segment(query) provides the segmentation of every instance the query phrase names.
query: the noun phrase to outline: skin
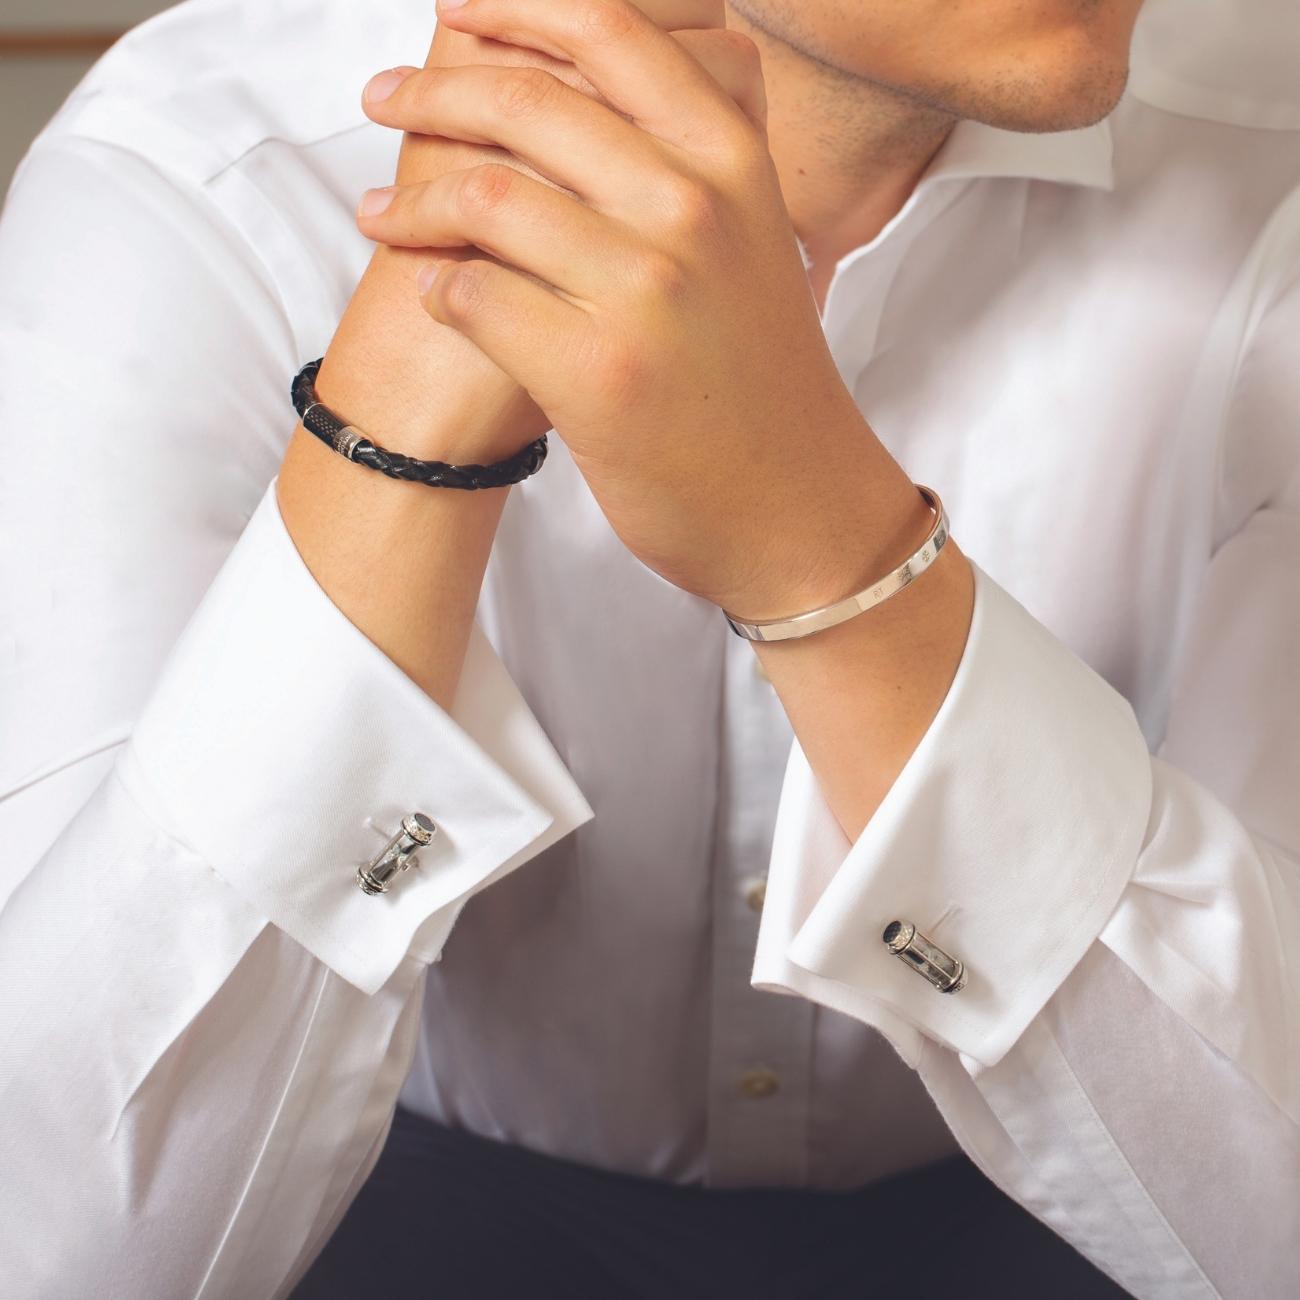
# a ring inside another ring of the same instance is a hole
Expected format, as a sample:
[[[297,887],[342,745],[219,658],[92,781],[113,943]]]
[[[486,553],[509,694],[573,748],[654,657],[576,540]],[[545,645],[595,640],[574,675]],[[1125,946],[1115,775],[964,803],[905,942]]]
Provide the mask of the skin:
[[[961,115],[1027,130],[1083,125],[1109,112],[1123,85],[1137,0],[933,3],[752,2],[732,7],[678,0],[676,14],[648,14],[624,0],[472,0],[440,11],[440,27],[474,43],[452,56],[383,74],[371,83],[365,109],[377,123],[407,132],[396,185],[363,199],[357,222],[380,247],[327,356],[319,390],[363,427],[405,430],[415,454],[494,459],[553,425],[622,542],[669,581],[744,618],[774,618],[836,600],[895,567],[922,543],[933,518],[908,476],[879,442],[838,377],[817,318],[835,261],[881,229]],[[440,701],[449,704],[503,493],[461,494],[357,482],[360,473],[298,432],[280,475],[280,509],[309,566],[343,610]],[[870,818],[945,697],[967,640],[974,578],[953,540],[918,581],[870,612],[808,639],[756,648],[841,827],[854,838]],[[405,564],[404,618],[395,620],[355,559],[357,536],[338,546],[341,521],[398,550]],[[797,257],[797,229],[815,258],[811,277]],[[460,155],[416,158],[436,140]]]
[[[309,570],[340,610],[438,704],[452,710],[482,579],[508,489],[472,492],[430,490],[356,468],[297,426],[277,477],[277,500],[287,529]],[[471,342],[427,315],[412,287],[424,253],[380,243],[352,295],[325,356],[317,387],[322,398],[392,448],[420,457],[467,463],[499,460],[547,430],[551,423],[523,389]],[[501,67],[539,66],[595,95],[573,65],[523,48],[480,39],[438,23],[425,64],[430,68],[489,63]],[[500,161],[532,175],[531,169],[501,148],[409,133],[403,137],[396,174],[398,183],[422,182],[487,161]],[[723,17],[715,0],[642,0],[642,8],[729,84],[736,80],[725,52],[707,47]]]
[[[956,118],[971,118],[1011,130],[1056,131],[1085,126],[1105,116],[1117,101],[1126,80],[1129,48],[1141,0],[899,0],[730,0],[727,21],[769,46],[782,43],[800,60],[835,77],[845,89],[844,116],[859,116],[850,105],[863,106],[863,86],[894,96],[900,121],[906,108],[927,109]]]
[[[918,178],[957,121],[966,117],[1005,129],[1038,132],[1072,129],[1093,124],[1111,112],[1126,84],[1132,33],[1143,0],[808,0],[735,0],[726,6],[727,26],[748,35],[761,51],[768,101],[768,137],[792,220],[813,258],[813,286],[823,301],[837,259],[872,238],[901,207]]]

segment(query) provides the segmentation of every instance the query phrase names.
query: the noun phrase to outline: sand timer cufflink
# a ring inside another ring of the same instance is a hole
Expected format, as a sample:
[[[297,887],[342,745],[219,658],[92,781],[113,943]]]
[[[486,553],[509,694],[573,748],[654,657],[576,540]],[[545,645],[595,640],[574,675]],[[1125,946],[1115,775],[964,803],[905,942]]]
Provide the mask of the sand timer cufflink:
[[[899,919],[889,923],[881,936],[888,950],[922,975],[941,992],[954,993],[966,986],[967,976],[963,962],[946,952],[920,933],[914,924]]]
[[[436,825],[425,813],[413,812],[404,818],[400,828],[375,858],[357,870],[356,879],[361,890],[368,895],[388,893],[394,879],[410,867],[419,865],[416,855],[418,850],[429,845],[438,831]]]

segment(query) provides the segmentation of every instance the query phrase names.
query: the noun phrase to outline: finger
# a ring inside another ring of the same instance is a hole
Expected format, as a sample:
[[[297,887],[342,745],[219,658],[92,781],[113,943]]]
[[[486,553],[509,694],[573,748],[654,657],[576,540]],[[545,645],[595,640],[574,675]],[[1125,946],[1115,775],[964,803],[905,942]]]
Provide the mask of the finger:
[[[722,136],[746,118],[715,81],[680,44],[628,0],[567,0],[559,5],[548,0],[467,0],[457,8],[439,8],[439,21],[460,31],[531,47],[573,63],[609,103],[650,134],[692,153],[709,144],[707,133],[712,124]]]
[[[634,0],[636,7],[662,29],[725,27],[726,17],[725,0]]]
[[[697,27],[678,28],[669,32],[713,77],[756,125],[764,128],[766,120],[766,101],[758,49],[751,40],[740,33],[701,24]],[[458,63],[444,63],[429,65],[437,67],[483,64],[505,67],[535,67],[545,70],[607,108],[617,111],[573,64],[536,50],[503,42],[455,33],[475,47],[472,57],[468,55]]]
[[[587,312],[514,270],[482,259],[455,263],[430,263],[420,272],[423,279],[436,269],[432,286],[418,282],[422,305],[432,318],[459,331],[524,388],[543,409],[556,375],[567,373],[566,359],[580,354],[594,325]],[[546,339],[546,347],[537,347],[537,339]]]
[[[494,64],[500,66],[534,66],[543,68],[607,107],[612,107],[572,63],[531,48],[457,31],[448,26],[437,25],[435,29],[434,51],[423,66],[441,67],[468,64]],[[683,30],[689,35],[698,29],[724,29],[726,24],[726,0],[635,0],[636,6],[661,28],[672,33]]]
[[[473,143],[500,146],[605,212],[639,210],[651,197],[652,178],[664,162],[661,148],[648,134],[547,72],[534,68],[472,65],[412,71],[383,100],[366,99],[366,113],[378,123],[418,134],[447,136]],[[372,86],[391,73],[377,75]]]
[[[752,40],[740,33],[724,29],[705,30],[677,30],[669,33],[714,79],[754,125],[766,132],[767,104],[765,85],[762,74],[760,53]]]
[[[631,265],[634,247],[626,228],[576,199],[503,163],[487,163],[416,184],[388,187],[365,196],[357,217],[359,228],[371,239],[391,246],[449,248],[468,244],[543,280],[570,297],[590,304],[609,281],[611,267]],[[365,212],[370,195],[388,197],[388,205],[378,212]]]

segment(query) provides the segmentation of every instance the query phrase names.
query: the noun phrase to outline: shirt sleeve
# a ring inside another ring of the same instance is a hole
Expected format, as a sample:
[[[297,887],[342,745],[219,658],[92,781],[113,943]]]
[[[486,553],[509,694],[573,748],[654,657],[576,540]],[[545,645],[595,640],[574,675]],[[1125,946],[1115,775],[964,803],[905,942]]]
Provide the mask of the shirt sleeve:
[[[840,831],[797,745],[786,773],[752,978],[755,987],[806,997],[877,1027],[922,1075],[963,1145],[993,1178],[1139,1296],[1293,1295],[1300,1286],[1294,1246],[1300,1225],[1300,727],[1300,193],[1279,208],[1246,261],[1210,335],[1187,410],[1220,431],[1221,469],[1213,551],[1174,666],[1167,731],[1152,753],[1129,703],[976,565],[976,604],[966,647],[946,700],[870,823],[852,844]],[[908,919],[967,966],[967,987],[946,995],[890,953],[880,936],[892,919]]]
[[[293,423],[286,382],[299,363],[271,275],[202,190],[176,181],[132,151],[65,134],[38,142],[22,163],[0,221],[0,435],[4,440],[0,566],[0,1127],[4,1218],[0,1268],[13,1295],[175,1297],[277,1294],[316,1251],[376,1155],[414,1046],[424,968],[439,955],[464,901],[591,817],[589,806],[484,636],[475,628],[455,704],[444,712],[341,614],[300,559],[275,505],[275,469]],[[354,874],[415,809],[431,815],[441,832],[387,896],[364,896]]]

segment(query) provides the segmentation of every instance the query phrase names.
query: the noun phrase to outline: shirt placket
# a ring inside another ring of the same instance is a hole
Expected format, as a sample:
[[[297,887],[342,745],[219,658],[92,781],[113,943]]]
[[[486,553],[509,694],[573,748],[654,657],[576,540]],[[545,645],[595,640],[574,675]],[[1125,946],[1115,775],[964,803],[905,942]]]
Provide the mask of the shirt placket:
[[[751,988],[750,980],[779,791],[792,736],[780,703],[747,643],[729,635],[724,671],[724,701],[717,833],[712,892],[712,976],[706,1183],[712,1186],[803,1186],[806,1180],[807,1120],[815,1004],[802,999],[778,997]]]

